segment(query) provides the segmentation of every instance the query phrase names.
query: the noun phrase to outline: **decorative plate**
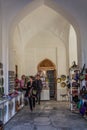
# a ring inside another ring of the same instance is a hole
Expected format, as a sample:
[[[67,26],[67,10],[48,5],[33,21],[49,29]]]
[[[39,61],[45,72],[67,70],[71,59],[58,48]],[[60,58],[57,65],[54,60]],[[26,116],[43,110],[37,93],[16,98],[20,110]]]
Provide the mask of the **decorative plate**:
[[[61,75],[61,80],[64,81],[66,80],[66,75]]]
[[[60,83],[61,82],[61,78],[57,78],[57,83]]]
[[[66,83],[64,82],[63,83],[62,81],[61,86],[63,89],[66,85]]]

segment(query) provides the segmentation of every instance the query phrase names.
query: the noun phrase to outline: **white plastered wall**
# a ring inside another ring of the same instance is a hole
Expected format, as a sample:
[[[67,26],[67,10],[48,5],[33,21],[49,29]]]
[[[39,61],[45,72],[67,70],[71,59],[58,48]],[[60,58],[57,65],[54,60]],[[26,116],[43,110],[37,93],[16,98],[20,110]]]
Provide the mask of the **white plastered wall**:
[[[69,24],[65,19],[53,10],[48,7],[44,5],[43,5],[39,7],[34,11],[32,11],[32,13],[25,17],[17,25],[13,35],[13,50],[15,50],[14,56],[15,55],[14,65],[17,64],[18,64],[20,70],[19,74],[19,78],[22,74],[32,75],[31,74],[35,75],[37,71],[37,67],[39,63],[40,62],[46,58],[50,59],[56,66],[58,76],[59,75],[63,74],[67,74],[68,70],[68,65],[67,67],[68,60],[66,52],[66,48],[68,47],[68,42]],[[11,57],[10,56],[10,61],[12,61]],[[20,56],[20,59],[16,59]],[[68,53],[68,50],[67,51]],[[18,57],[17,56],[18,54]]]
[[[40,31],[40,33],[31,39],[31,41],[29,41],[29,43],[25,49],[26,50],[25,53],[27,56],[24,56],[28,58],[26,59],[25,57],[25,61],[29,61],[31,65],[31,67],[26,68],[26,73],[28,69],[29,69],[32,74],[32,71],[34,75],[37,71],[37,67],[40,62],[46,58],[50,59],[56,66],[57,72],[58,75],[62,74],[66,74],[66,50],[64,44],[56,37],[49,32],[45,33],[47,32],[43,32],[41,33]],[[65,66],[64,67],[61,66],[62,62]],[[29,53],[31,53],[30,57],[29,58]],[[62,71],[60,71],[61,67],[62,67]],[[63,50],[63,52],[61,51]],[[32,62],[31,60],[32,58]],[[33,64],[33,68],[32,66]],[[62,52],[62,55],[61,53]]]
[[[37,71],[37,67],[40,62],[46,58],[50,59],[56,66],[57,72],[58,77],[59,77],[63,74],[67,75],[68,70],[69,66],[67,68],[68,61],[69,63],[69,58],[72,58],[73,56],[73,52],[70,57],[68,57],[69,51],[68,53],[69,46],[68,48],[69,44],[68,41],[69,39],[65,41],[67,35],[68,37],[69,33],[68,32],[69,28],[69,24],[66,31],[63,31],[59,28],[63,28],[60,23],[60,26],[57,26],[55,30],[55,26],[56,24],[54,21],[54,25],[49,29],[49,27],[41,29],[39,24],[40,32],[38,32],[38,27],[37,29],[38,24],[36,21],[37,26],[35,23],[34,25],[30,23],[29,28],[28,26],[25,25],[28,24],[28,20],[31,21],[28,18],[27,21],[23,22],[20,22],[17,27],[14,34],[14,38],[13,42],[14,42],[15,54],[16,61],[15,64],[18,64],[19,68],[19,76],[20,78],[22,74],[29,75],[35,75]],[[58,91],[57,100],[61,100],[61,95],[60,97],[61,92],[65,93],[66,88],[64,89],[61,88],[60,84],[58,84],[57,91]],[[33,30],[32,32],[31,28],[32,27],[34,28],[34,33],[33,35]],[[27,28],[29,32],[26,34]],[[29,42],[28,39],[30,36],[31,37],[29,40]],[[57,27],[58,27],[60,27],[58,28],[59,30],[57,30]],[[29,37],[26,37],[26,35],[29,36]],[[34,22],[35,22],[35,20],[33,20]],[[40,24],[44,25],[41,23],[40,23]],[[61,33],[60,35],[60,31],[61,31]],[[64,30],[66,29],[65,27]],[[27,40],[28,42],[26,43]],[[75,50],[74,46],[73,47]],[[31,25],[32,25],[31,27],[30,26]],[[21,58],[18,58],[19,57]]]
[[[46,58],[50,59],[56,66],[57,72],[58,75],[65,74],[67,74],[66,59],[66,50],[65,46],[59,38],[58,38],[50,32],[45,30],[44,30],[33,37],[32,38],[26,45],[24,49],[21,53],[20,45],[17,34],[17,29],[15,32],[14,38],[14,42],[16,42],[18,46],[16,46],[15,54],[16,52],[15,59],[16,57],[15,62],[16,65],[17,63],[19,67],[21,63],[22,73],[19,73],[19,78],[24,72],[24,74],[29,75],[35,75],[37,72],[37,67],[40,62]],[[20,58],[19,60],[18,56],[19,58],[19,54],[21,54]],[[22,46],[21,47],[22,49]]]
[[[78,64],[77,55],[77,38],[76,33],[73,27],[71,26],[70,26],[69,39],[69,67],[72,66],[73,61],[77,62],[75,63]]]
[[[87,22],[87,18],[85,14],[86,13],[85,9],[87,9],[87,8],[81,8],[83,9],[82,11],[79,5],[79,4],[83,6],[83,2],[82,0],[77,0],[75,3],[75,7],[74,5],[74,1],[72,6],[72,0],[70,0],[65,3],[65,0],[60,0],[62,1],[58,0],[56,1],[57,0],[52,1],[54,0],[50,0],[46,1],[48,0],[44,1],[47,2],[46,4],[51,7],[52,6],[54,10],[58,11],[62,14],[64,14],[66,18],[70,18],[70,21],[72,21],[72,23],[75,23],[74,19],[70,17],[67,17],[67,15],[71,16],[75,16],[74,17],[76,20],[79,26],[81,33],[81,40],[83,40],[79,42],[82,42],[82,47],[83,49],[81,53],[81,57],[79,57],[79,61],[81,64],[85,62],[87,62],[87,60],[85,61],[86,57],[86,54],[87,50],[86,52],[87,34],[87,28],[86,24]],[[9,37],[7,34],[11,33],[10,32],[10,28],[12,28],[12,26],[11,26],[14,20],[15,20],[15,16],[20,12],[18,11],[22,11],[25,6],[29,4],[30,1],[27,1],[21,0],[21,4],[20,5],[20,1],[16,0],[3,0],[3,4],[4,6],[2,7],[4,11],[2,23],[3,23],[4,20],[3,29],[4,27],[4,33],[2,34],[3,40],[2,38],[2,43],[4,47],[4,60],[6,60],[6,62],[4,62],[5,68],[6,66],[5,72],[8,71],[8,64],[7,59],[8,53],[7,48],[9,43],[11,43],[13,42],[8,40],[10,39],[6,37]],[[13,69],[13,65],[11,65],[10,68]],[[5,75],[6,79],[8,78],[6,73]],[[5,83],[6,81],[6,86],[8,86],[6,80]],[[60,5],[61,9],[60,9],[58,5]],[[81,60],[82,56],[83,56],[83,60],[82,62],[82,58]],[[13,33],[12,35],[10,35],[10,38],[11,36],[12,37]],[[9,64],[11,64],[11,60],[10,62]],[[87,5],[86,3],[85,6]],[[82,1],[82,3],[80,2]],[[55,2],[55,5],[54,3]],[[62,10],[63,9],[65,10]]]

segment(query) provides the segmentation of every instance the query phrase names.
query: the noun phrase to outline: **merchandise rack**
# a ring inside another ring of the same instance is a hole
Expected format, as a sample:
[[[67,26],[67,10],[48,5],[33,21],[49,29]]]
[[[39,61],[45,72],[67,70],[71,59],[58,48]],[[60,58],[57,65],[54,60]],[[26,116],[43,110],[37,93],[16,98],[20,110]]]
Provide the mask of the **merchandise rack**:
[[[74,97],[76,97],[78,101],[79,98],[80,90],[80,83],[79,79],[77,80],[75,79],[76,73],[75,72],[77,71],[79,76],[80,72],[79,68],[75,67],[77,68],[70,68],[69,74],[70,78],[70,110],[76,112],[74,111],[78,111],[77,104],[77,103],[74,99]]]

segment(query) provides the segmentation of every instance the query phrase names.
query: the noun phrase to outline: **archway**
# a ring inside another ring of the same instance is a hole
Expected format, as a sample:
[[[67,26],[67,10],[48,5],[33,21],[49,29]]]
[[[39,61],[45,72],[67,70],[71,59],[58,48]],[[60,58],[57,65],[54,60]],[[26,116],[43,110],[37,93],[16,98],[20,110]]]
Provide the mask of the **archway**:
[[[57,90],[56,77],[57,79],[56,74],[56,67],[54,63],[50,60],[49,59],[45,59],[43,60],[39,63],[37,67],[38,71],[38,72],[42,73],[42,79],[43,89],[46,89],[48,86],[49,91],[49,95],[50,99],[56,99],[57,95],[56,90]]]
[[[64,16],[65,19],[69,20],[69,21],[73,26],[75,29],[77,34],[77,37],[80,36],[79,29],[78,29],[78,25],[76,23],[73,17],[71,18],[71,16],[69,16],[69,14],[66,11],[63,10],[62,12],[62,7],[60,11],[60,7],[56,5],[55,5],[55,2],[50,3],[51,0],[49,1],[49,4],[44,0],[45,1],[45,3],[43,3],[40,5],[39,6],[42,6],[44,4],[46,6],[52,9],[58,13],[59,12],[61,15]],[[31,13],[34,9],[38,8],[38,6],[35,6],[35,8],[33,8],[32,10],[27,10],[27,11],[24,11],[24,10],[21,12],[21,14],[23,13],[23,15],[21,15],[20,14],[18,15],[19,17],[18,19],[16,19],[16,21],[14,20],[15,21],[13,26],[13,30],[12,31],[14,31],[14,29],[16,25],[15,22],[18,24],[23,19],[23,17],[27,16],[28,13]],[[21,31],[19,30],[19,26],[17,25],[19,31]],[[57,63],[57,60],[54,61]],[[23,55],[23,51],[21,51]],[[56,52],[56,56],[58,56]],[[79,38],[76,39],[79,40]],[[78,54],[80,51],[78,51]],[[58,57],[55,58],[57,59]],[[57,34],[55,33],[55,35]],[[13,33],[10,33],[13,34]],[[57,51],[54,51],[57,52]],[[80,55],[77,55],[80,56]],[[31,9],[29,8],[29,9]],[[37,27],[39,27],[37,26]],[[54,33],[52,32],[52,33]],[[31,34],[33,34],[31,33]],[[78,42],[78,43],[80,43]],[[55,49],[55,50],[57,50]],[[80,58],[81,59],[81,57]],[[13,59],[15,59],[13,58]],[[36,60],[36,61],[38,61]],[[35,1],[34,2],[35,2]],[[30,7],[30,6],[29,6]],[[59,9],[58,8],[59,8]],[[68,16],[68,17],[67,17]],[[72,19],[73,19],[73,20]],[[74,24],[75,23],[75,24]],[[47,28],[48,29],[48,28]],[[29,36],[29,35],[28,36]],[[61,36],[61,35],[60,35]],[[12,42],[11,42],[12,43]],[[79,47],[80,48],[80,47]],[[35,51],[36,52],[36,51]],[[47,56],[46,56],[47,57]],[[61,58],[62,59],[62,58]],[[81,61],[81,60],[80,60]],[[61,65],[60,65],[61,66]],[[61,68],[61,67],[60,67]]]
[[[38,67],[38,71],[43,70],[55,70],[56,68],[55,64],[50,60],[49,59],[45,59],[43,60],[39,63],[37,69]]]
[[[35,1],[32,2],[34,3],[31,2],[32,7],[31,5],[32,8],[33,6],[33,10],[32,9],[31,7],[30,9],[30,5],[27,5],[24,10],[21,11],[21,14],[20,12],[17,19],[17,17],[15,18],[13,24],[12,22],[11,34],[13,34],[14,30],[14,29],[19,22],[30,13],[34,10],[43,5],[47,6],[47,7],[51,8],[58,13],[60,13],[61,16],[65,16],[63,17],[68,20],[73,26],[75,29],[77,35],[77,45],[81,43],[78,41],[80,38],[79,39],[80,33],[79,32],[79,28],[74,18],[71,16],[65,11],[63,11],[62,7],[61,10],[59,5],[55,5],[55,2],[52,3],[52,4],[48,2],[47,2],[44,0],[43,1],[43,2],[39,4],[37,0],[37,5]],[[80,62],[79,58],[80,56],[80,59],[82,58],[81,57],[79,53],[81,52],[79,50],[77,51],[78,55],[79,56],[78,59]],[[36,4],[35,8],[33,5],[35,5]],[[79,48],[78,49],[80,49],[80,45]],[[13,42],[12,40],[11,43]],[[19,28],[18,29],[19,31]],[[67,65],[68,67],[68,64]]]

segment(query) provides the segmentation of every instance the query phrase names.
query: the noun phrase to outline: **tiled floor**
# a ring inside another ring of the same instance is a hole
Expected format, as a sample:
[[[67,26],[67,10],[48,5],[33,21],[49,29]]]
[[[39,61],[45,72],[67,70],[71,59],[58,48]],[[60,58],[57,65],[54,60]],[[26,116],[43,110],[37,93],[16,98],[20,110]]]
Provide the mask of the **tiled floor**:
[[[5,125],[5,130],[87,130],[87,122],[86,120],[82,118],[80,114],[76,114],[72,113],[69,109],[69,104],[66,102],[61,102],[51,101],[47,101],[45,102],[41,102],[41,105],[36,105],[36,109],[32,112],[30,112],[29,107],[30,106],[26,106],[17,114]]]

